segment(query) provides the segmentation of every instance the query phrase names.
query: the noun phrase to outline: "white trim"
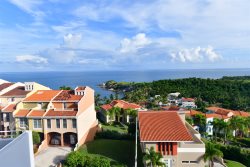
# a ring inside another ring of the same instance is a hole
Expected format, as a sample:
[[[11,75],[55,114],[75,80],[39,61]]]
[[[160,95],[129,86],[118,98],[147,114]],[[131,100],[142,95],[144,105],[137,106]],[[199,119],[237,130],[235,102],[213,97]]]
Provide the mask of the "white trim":
[[[205,153],[205,147],[203,148],[179,148],[178,146],[177,151],[177,153],[182,153],[180,152],[185,153]]]

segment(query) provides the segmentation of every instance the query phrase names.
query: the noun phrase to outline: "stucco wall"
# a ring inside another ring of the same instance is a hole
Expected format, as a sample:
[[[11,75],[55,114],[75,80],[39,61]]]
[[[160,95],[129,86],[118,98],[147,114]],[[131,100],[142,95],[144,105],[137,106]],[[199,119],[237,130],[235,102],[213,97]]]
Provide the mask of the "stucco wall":
[[[60,128],[57,128],[56,125],[56,119],[51,119],[51,128],[47,128],[47,119],[44,119],[44,127],[45,133],[53,132],[64,133],[68,132],[72,132],[76,133],[77,131],[77,129],[75,128],[73,128],[72,121],[72,119],[66,119],[67,121],[67,128],[63,128],[63,119],[60,119],[60,126],[61,124]]]

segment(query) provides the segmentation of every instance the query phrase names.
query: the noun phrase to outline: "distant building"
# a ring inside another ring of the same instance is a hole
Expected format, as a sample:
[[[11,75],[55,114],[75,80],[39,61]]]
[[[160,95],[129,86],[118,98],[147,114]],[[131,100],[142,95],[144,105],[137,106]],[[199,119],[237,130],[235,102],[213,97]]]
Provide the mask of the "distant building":
[[[189,109],[193,109],[197,108],[197,107],[195,103],[195,99],[191,98],[182,98],[180,101],[180,105],[181,103],[180,107]]]
[[[27,132],[24,132],[20,135],[15,138],[0,138],[0,154],[1,164],[0,166],[5,167],[34,167],[34,157],[33,148],[32,133],[29,131],[25,131]]]
[[[15,130],[15,121],[13,117],[13,113],[16,109],[16,105],[22,101],[25,98],[29,96],[38,90],[47,90],[51,89],[47,87],[42,85],[35,82],[28,82],[22,83],[18,82],[16,83],[12,83],[5,81],[0,86],[0,119],[1,121],[0,126],[0,130],[5,131]]]
[[[177,92],[175,93],[169,93],[167,97],[168,102],[171,106],[171,104],[174,105],[178,105],[179,101],[179,97],[181,93]]]
[[[205,166],[203,159],[205,152],[205,145],[202,141],[199,133],[192,128],[192,126],[185,122],[185,113],[178,111],[148,111],[144,112],[138,112],[139,132],[140,142],[143,153],[152,146],[156,152],[160,152],[163,156],[162,160],[166,165],[168,167],[178,167],[182,166],[195,167],[201,167]]]
[[[130,103],[123,100],[113,100],[110,104],[106,104],[101,106],[101,109],[98,114],[101,120],[102,120],[106,123],[112,122],[113,121],[117,121],[126,123],[134,121],[132,116],[126,114],[125,111],[127,109],[132,109],[137,111],[146,110],[139,105],[134,103]],[[111,119],[107,112],[114,107],[118,107],[121,108],[122,112],[121,110],[122,113],[119,118],[115,117],[117,118]]]
[[[98,122],[96,118],[96,113],[94,103],[94,90],[88,87],[78,87],[74,90],[41,90],[37,91],[23,100],[23,101],[18,104],[14,113],[14,117],[17,123],[16,126],[20,129],[27,128],[31,130],[39,132],[40,135],[43,141],[41,145],[45,147],[49,145],[60,146],[79,146],[88,141],[93,140],[97,127]]]

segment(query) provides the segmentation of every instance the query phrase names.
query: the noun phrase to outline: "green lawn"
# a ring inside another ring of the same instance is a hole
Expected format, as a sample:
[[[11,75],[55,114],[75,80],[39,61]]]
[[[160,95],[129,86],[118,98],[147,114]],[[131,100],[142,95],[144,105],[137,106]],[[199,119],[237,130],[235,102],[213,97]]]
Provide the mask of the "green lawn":
[[[104,130],[109,130],[116,131],[120,133],[127,133],[127,128],[126,124],[125,127],[118,123],[115,123],[111,125],[105,125],[103,124],[101,125]]]
[[[226,165],[229,167],[246,167],[246,166],[238,162],[229,160],[225,160]]]
[[[102,156],[110,159],[111,160],[111,164],[123,164],[130,167],[134,165],[135,149],[135,143],[134,141],[124,140],[118,140],[102,139],[98,139],[94,141],[89,143],[88,143],[80,148],[79,151],[80,151],[86,154],[90,154],[90,156]]]

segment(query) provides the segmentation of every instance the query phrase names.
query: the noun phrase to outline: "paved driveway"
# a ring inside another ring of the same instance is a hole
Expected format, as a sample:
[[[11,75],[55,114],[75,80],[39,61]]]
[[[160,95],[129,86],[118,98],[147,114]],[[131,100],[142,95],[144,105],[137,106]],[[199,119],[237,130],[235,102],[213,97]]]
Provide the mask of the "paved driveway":
[[[57,164],[62,160],[65,159],[66,155],[71,152],[72,148],[68,147],[48,147],[48,148],[42,151],[36,156],[35,157],[35,167],[52,167]]]

